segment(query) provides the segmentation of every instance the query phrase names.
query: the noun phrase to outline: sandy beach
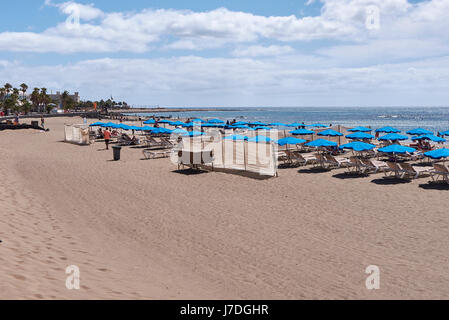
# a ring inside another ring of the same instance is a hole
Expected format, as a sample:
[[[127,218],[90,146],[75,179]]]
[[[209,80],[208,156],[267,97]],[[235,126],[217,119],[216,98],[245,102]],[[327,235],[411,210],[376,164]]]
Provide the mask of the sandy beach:
[[[316,173],[307,167],[279,169],[279,177],[261,180],[220,172],[187,175],[174,171],[178,168],[167,159],[143,160],[142,149],[123,147],[121,161],[112,162],[112,150],[106,151],[100,141],[87,147],[63,143],[63,123],[81,123],[81,118],[52,118],[45,122],[51,131],[23,130],[0,132],[0,213],[0,299],[357,299],[449,299],[449,216],[447,206],[449,190],[419,187],[431,178],[420,178],[407,183],[386,182],[381,173],[363,177],[347,177],[342,169]],[[68,290],[65,285],[66,277],[65,270],[68,265],[78,265],[81,273],[81,290]],[[381,286],[379,290],[367,290],[365,267],[376,264],[380,268]]]

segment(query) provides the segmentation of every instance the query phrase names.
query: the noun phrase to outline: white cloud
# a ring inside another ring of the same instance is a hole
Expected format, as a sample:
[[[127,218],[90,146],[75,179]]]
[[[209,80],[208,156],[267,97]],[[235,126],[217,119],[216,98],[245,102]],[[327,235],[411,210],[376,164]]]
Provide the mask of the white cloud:
[[[112,93],[116,99],[124,99],[136,104],[148,104],[198,106],[213,105],[217,106],[248,105],[340,105],[344,104],[373,105],[426,105],[439,104],[449,98],[449,58],[434,58],[412,63],[388,64],[381,64],[369,67],[320,67],[318,61],[309,67],[306,62],[294,66],[292,61],[305,59],[293,55],[285,59],[269,59],[259,60],[244,58],[203,58],[194,56],[159,59],[103,59],[82,61],[74,64],[32,67],[21,64],[0,64],[0,83],[8,81],[17,85],[25,81],[31,87],[44,86],[53,91],[65,89],[80,91],[83,97],[94,99],[107,97]]]
[[[368,33],[364,25],[366,5],[374,3],[378,4],[384,15],[394,17],[408,12],[412,6],[405,0],[324,0],[321,16],[299,18],[295,16],[260,16],[249,13],[232,11],[222,8],[205,12],[199,12],[175,10],[145,10],[135,13],[125,13],[119,12],[105,13],[91,5],[79,4],[71,1],[58,4],[47,2],[47,4],[58,7],[61,12],[68,15],[76,8],[80,13],[80,18],[90,22],[81,24],[80,28],[68,28],[66,24],[62,23],[41,33],[31,33],[27,36],[36,38],[34,49],[25,47],[21,50],[42,52],[46,50],[50,52],[60,52],[61,42],[61,37],[77,38],[85,44],[77,50],[83,51],[92,46],[97,41],[105,41],[111,44],[107,46],[102,46],[103,50],[114,48],[136,52],[148,49],[149,43],[157,41],[164,37],[175,37],[174,47],[187,43],[194,44],[187,47],[208,47],[202,43],[214,42],[221,45],[229,43],[255,42],[262,38],[284,41],[308,41],[318,39],[330,39],[351,40],[364,38]],[[10,50],[15,37],[21,37],[20,33],[10,34],[0,33],[0,39],[3,44],[0,50]],[[415,6],[416,10],[424,11],[433,10]],[[44,45],[39,45],[39,40],[43,40]],[[49,41],[53,41],[53,45],[48,46]],[[89,41],[92,45],[87,45]]]
[[[269,56],[275,56],[282,55],[294,52],[294,50],[292,47],[288,46],[270,45],[272,46],[251,46],[243,48],[238,48],[233,51],[231,55],[238,57],[248,57]]]

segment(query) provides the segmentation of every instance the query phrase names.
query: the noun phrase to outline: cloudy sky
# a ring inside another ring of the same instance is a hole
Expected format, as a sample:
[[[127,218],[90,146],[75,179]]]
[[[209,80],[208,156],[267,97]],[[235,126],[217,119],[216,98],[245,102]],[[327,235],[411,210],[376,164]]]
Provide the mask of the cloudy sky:
[[[9,82],[16,86],[25,81],[30,87],[45,87],[53,91],[62,90],[79,91],[83,99],[96,99],[111,96],[118,100],[125,100],[134,105],[190,106],[449,106],[449,0],[414,1],[410,0],[266,0],[251,1],[231,0],[130,0],[126,1],[94,0],[65,2],[56,0],[24,0],[2,4],[0,12],[0,83]]]

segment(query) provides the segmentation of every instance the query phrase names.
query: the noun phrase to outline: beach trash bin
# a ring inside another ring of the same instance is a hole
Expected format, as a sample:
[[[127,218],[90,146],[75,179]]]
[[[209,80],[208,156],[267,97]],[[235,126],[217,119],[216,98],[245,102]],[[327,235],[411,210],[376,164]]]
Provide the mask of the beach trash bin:
[[[114,146],[112,147],[113,151],[113,159],[114,161],[118,161],[120,160],[121,148],[120,146]]]

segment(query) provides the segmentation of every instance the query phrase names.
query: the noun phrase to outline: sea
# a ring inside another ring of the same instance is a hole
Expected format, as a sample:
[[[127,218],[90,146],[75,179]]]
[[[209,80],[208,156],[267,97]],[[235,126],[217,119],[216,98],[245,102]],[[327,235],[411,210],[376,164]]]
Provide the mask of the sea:
[[[202,111],[197,111],[141,113],[131,113],[128,115],[133,115],[147,117],[154,115],[164,117],[170,117],[174,119],[197,118],[208,119],[217,118],[226,121],[235,119],[238,121],[260,121],[266,123],[280,122],[283,123],[291,123],[296,122],[308,124],[320,123],[328,125],[342,125],[346,127],[365,126],[375,129],[385,126],[391,126],[401,130],[402,132],[419,127],[435,132],[439,132],[449,130],[449,107],[251,107],[242,108],[237,107],[235,108],[213,108],[216,110],[210,111],[206,110]]]

